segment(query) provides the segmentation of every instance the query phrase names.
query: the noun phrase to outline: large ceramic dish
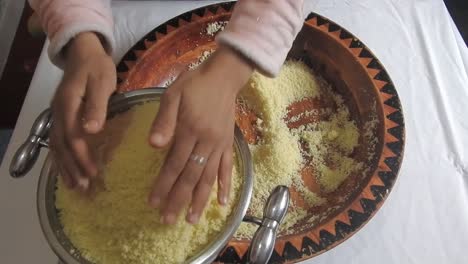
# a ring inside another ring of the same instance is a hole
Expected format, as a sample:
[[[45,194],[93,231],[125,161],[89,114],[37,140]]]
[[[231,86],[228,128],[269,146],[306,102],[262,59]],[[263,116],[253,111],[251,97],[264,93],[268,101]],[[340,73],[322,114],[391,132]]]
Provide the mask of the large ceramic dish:
[[[362,42],[340,26],[312,12],[307,18],[301,31],[288,57],[302,60],[331,83],[334,89],[343,96],[362,135],[366,133],[366,127],[373,123],[372,136],[366,140],[361,136],[360,145],[353,155],[366,164],[361,173],[350,177],[334,192],[329,195],[329,202],[323,206],[307,209],[311,218],[302,220],[295,225],[290,235],[283,235],[278,240],[270,262],[295,262],[310,258],[331,249],[348,238],[360,229],[380,208],[395,182],[403,156],[404,138],[404,125],[401,106],[395,88],[387,73],[379,61]],[[163,84],[186,69],[204,51],[217,48],[213,37],[201,33],[209,22],[229,20],[234,3],[226,3],[204,7],[188,12],[172,19],[151,31],[126,54],[118,66],[119,91],[127,91],[139,87],[145,87]],[[237,263],[245,260],[249,241],[233,239],[217,259],[222,263]],[[242,117],[238,117],[238,125],[243,128]],[[303,179],[307,182],[310,175],[303,173]]]

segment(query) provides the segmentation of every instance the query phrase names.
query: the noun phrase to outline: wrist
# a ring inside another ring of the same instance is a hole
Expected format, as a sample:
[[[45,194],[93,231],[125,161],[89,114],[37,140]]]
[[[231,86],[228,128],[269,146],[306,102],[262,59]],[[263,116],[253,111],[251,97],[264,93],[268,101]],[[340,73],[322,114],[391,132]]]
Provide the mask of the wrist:
[[[101,40],[97,34],[93,32],[82,32],[77,35],[72,39],[69,42],[66,46],[64,50],[64,54],[65,60],[72,56],[78,56],[83,57],[99,55],[107,55]]]
[[[206,65],[209,71],[216,75],[223,76],[226,82],[233,84],[231,87],[236,95],[245,85],[254,71],[254,68],[250,61],[245,58],[239,53],[233,49],[227,46],[220,46],[216,53],[212,56],[211,60],[208,60]]]

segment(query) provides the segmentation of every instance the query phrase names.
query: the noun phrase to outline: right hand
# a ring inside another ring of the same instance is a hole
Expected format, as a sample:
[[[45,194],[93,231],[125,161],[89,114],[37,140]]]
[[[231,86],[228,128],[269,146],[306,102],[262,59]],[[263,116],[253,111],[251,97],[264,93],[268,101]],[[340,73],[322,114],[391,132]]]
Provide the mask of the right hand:
[[[81,33],[72,40],[66,49],[65,57],[64,76],[54,96],[51,106],[53,121],[50,136],[50,142],[51,150],[65,185],[70,188],[78,187],[82,191],[86,191],[89,187],[91,178],[96,176],[98,172],[97,166],[89,147],[87,137],[98,132],[102,129],[106,119],[108,99],[116,88],[116,72],[114,63],[103,47],[97,35],[91,32]]]

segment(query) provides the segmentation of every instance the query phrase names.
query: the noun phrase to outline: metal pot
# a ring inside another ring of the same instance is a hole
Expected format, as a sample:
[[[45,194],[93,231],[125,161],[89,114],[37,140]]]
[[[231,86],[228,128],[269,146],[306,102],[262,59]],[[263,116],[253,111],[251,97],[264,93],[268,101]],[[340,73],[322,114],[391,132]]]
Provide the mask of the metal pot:
[[[186,263],[200,264],[213,262],[230,240],[241,223],[245,221],[260,225],[253,238],[247,254],[248,263],[262,264],[267,263],[273,251],[279,226],[284,218],[289,204],[289,192],[287,187],[279,186],[273,190],[265,206],[263,219],[246,216],[247,209],[249,205],[253,189],[253,172],[250,151],[238,127],[235,128],[235,150],[239,159],[240,171],[244,178],[239,200],[225,226],[215,239],[206,246],[204,250],[189,259]],[[44,162],[40,177],[37,192],[37,208],[41,227],[49,245],[62,262],[69,264],[91,263],[85,259],[69,252],[78,252],[63,231],[55,206],[55,196],[56,182],[58,173],[49,154]],[[46,110],[39,115],[34,123],[28,138],[17,151],[10,165],[10,176],[17,178],[24,176],[34,165],[42,147],[48,147],[48,132],[53,122],[50,110]],[[116,114],[124,112],[136,105],[151,101],[158,100],[165,90],[164,88],[147,88],[114,95],[109,101],[108,118],[112,118]]]

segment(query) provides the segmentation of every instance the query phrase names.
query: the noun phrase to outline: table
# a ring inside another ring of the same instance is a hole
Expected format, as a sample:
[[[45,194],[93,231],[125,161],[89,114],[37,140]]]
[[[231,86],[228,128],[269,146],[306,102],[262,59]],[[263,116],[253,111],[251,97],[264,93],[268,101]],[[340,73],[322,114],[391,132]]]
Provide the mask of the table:
[[[468,108],[468,50],[441,0],[305,0],[304,14],[314,11],[345,27],[367,45],[383,63],[393,81],[401,99],[406,123],[406,145],[403,163],[397,183],[384,205],[374,218],[358,233],[336,248],[304,263],[385,263],[468,263],[468,255],[465,250],[468,240]],[[50,64],[44,49],[26,98],[7,152],[0,170],[0,263],[55,263],[56,258],[47,245],[40,229],[35,208],[35,191],[41,166],[36,166],[24,179],[13,179],[8,176],[8,166],[14,151],[26,137],[30,127],[37,114],[47,106],[61,76],[61,71]],[[147,32],[159,24],[176,15],[194,8],[218,1],[135,1],[129,2],[119,1],[113,3],[116,26],[115,32],[117,47],[114,57],[116,63],[129,48]],[[44,152],[37,163],[42,164]]]

